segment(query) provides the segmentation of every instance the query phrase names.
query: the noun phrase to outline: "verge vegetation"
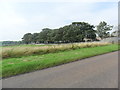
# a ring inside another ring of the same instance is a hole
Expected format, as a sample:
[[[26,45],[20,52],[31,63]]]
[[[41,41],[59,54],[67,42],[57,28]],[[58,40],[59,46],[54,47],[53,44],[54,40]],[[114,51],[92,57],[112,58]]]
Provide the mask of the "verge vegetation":
[[[6,77],[12,76],[24,73],[33,71],[38,70],[44,69],[45,68],[52,67],[58,65],[59,65],[70,62],[78,60],[89,57],[98,55],[114,51],[118,50],[118,46],[117,44],[113,44],[101,46],[98,45],[97,47],[92,47],[90,44],[90,46],[87,44],[86,48],[82,48],[82,47],[74,49],[75,50],[71,49],[66,51],[54,53],[50,53],[42,55],[35,55],[27,56],[23,56],[19,58],[9,58],[2,60],[4,61],[0,61],[0,63],[2,62],[2,76],[3,78]],[[18,50],[17,48],[16,50]],[[87,47],[88,46],[90,47]],[[67,48],[68,50],[68,47]]]
[[[91,43],[81,43],[67,44],[50,45],[25,45],[11,46],[7,46],[3,47],[3,49],[1,53],[2,53],[2,57],[3,59],[6,58],[20,57],[24,56],[35,55],[39,55],[51,53],[55,53],[61,51],[71,50],[90,47],[102,46],[106,45],[110,45],[110,43],[103,43],[97,42],[93,42]]]

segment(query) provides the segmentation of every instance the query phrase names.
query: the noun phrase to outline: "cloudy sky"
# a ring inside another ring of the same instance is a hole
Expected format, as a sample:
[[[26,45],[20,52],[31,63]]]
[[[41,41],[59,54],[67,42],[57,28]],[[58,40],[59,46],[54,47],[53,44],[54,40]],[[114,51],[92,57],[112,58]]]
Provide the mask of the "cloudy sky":
[[[106,0],[101,2],[98,0],[99,2],[96,2],[93,0],[90,3],[90,0],[89,1],[85,0],[85,2],[79,1],[73,1],[69,2],[59,1],[60,2],[50,1],[48,3],[48,0],[46,1],[26,1],[26,2],[22,0],[23,1],[14,1],[14,0],[10,2],[10,1],[5,0],[0,2],[0,41],[11,40],[15,41],[16,40],[21,40],[24,34],[29,32],[32,33],[39,32],[44,28],[50,28],[52,29],[62,27],[62,26],[71,24],[73,21],[77,21],[79,22],[83,21],[95,25],[99,24],[100,21],[105,21],[109,24],[112,25],[117,26],[118,22],[118,4],[117,0],[112,0],[109,2]]]

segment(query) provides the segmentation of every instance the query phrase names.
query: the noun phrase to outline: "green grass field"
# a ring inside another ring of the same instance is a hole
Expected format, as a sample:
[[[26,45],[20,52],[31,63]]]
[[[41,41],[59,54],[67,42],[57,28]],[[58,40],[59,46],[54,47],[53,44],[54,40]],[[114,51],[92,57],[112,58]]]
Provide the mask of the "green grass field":
[[[58,52],[54,53],[50,53],[41,55],[35,55],[25,56],[14,58],[7,58],[1,61],[0,60],[0,64],[2,61],[2,77],[7,77],[16,75],[29,72],[42,69],[55,66],[58,65],[59,65],[73,61],[74,61],[85,58],[98,55],[114,51],[118,50],[118,45],[116,44],[110,44],[112,45],[100,46],[91,47],[81,48],[72,49],[65,51]]]

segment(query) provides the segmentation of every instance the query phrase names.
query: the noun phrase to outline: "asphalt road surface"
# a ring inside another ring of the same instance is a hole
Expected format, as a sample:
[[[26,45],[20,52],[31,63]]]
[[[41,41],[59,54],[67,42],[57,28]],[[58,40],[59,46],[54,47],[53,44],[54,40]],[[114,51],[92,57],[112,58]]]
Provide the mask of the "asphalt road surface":
[[[110,53],[93,57],[85,59],[70,63],[54,67],[46,69],[33,72],[16,76],[8,78],[2,80],[3,85],[3,88],[118,88],[118,52],[113,52],[111,53]]]

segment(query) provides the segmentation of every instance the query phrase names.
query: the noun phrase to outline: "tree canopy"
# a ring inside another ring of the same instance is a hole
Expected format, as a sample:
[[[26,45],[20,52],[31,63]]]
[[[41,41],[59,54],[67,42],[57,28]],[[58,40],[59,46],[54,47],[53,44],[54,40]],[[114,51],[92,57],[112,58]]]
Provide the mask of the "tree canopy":
[[[92,41],[95,41],[96,39],[96,32],[101,38],[105,37],[106,33],[106,31],[110,30],[111,28],[112,27],[106,24],[108,23],[102,22],[97,26],[97,32],[96,31],[95,29],[94,31],[95,26],[85,22],[72,22],[72,24],[61,27],[57,29],[44,28],[40,33],[36,33],[30,34],[32,33],[27,33],[23,36],[22,40],[23,39],[22,41],[27,44],[32,43],[69,43],[78,42],[82,42],[86,41],[83,39],[88,39]]]
[[[110,35],[108,31],[112,30],[113,26],[107,25],[108,24],[104,21],[102,22],[100,22],[98,26],[97,24],[97,33],[98,35],[101,39],[109,37]]]

